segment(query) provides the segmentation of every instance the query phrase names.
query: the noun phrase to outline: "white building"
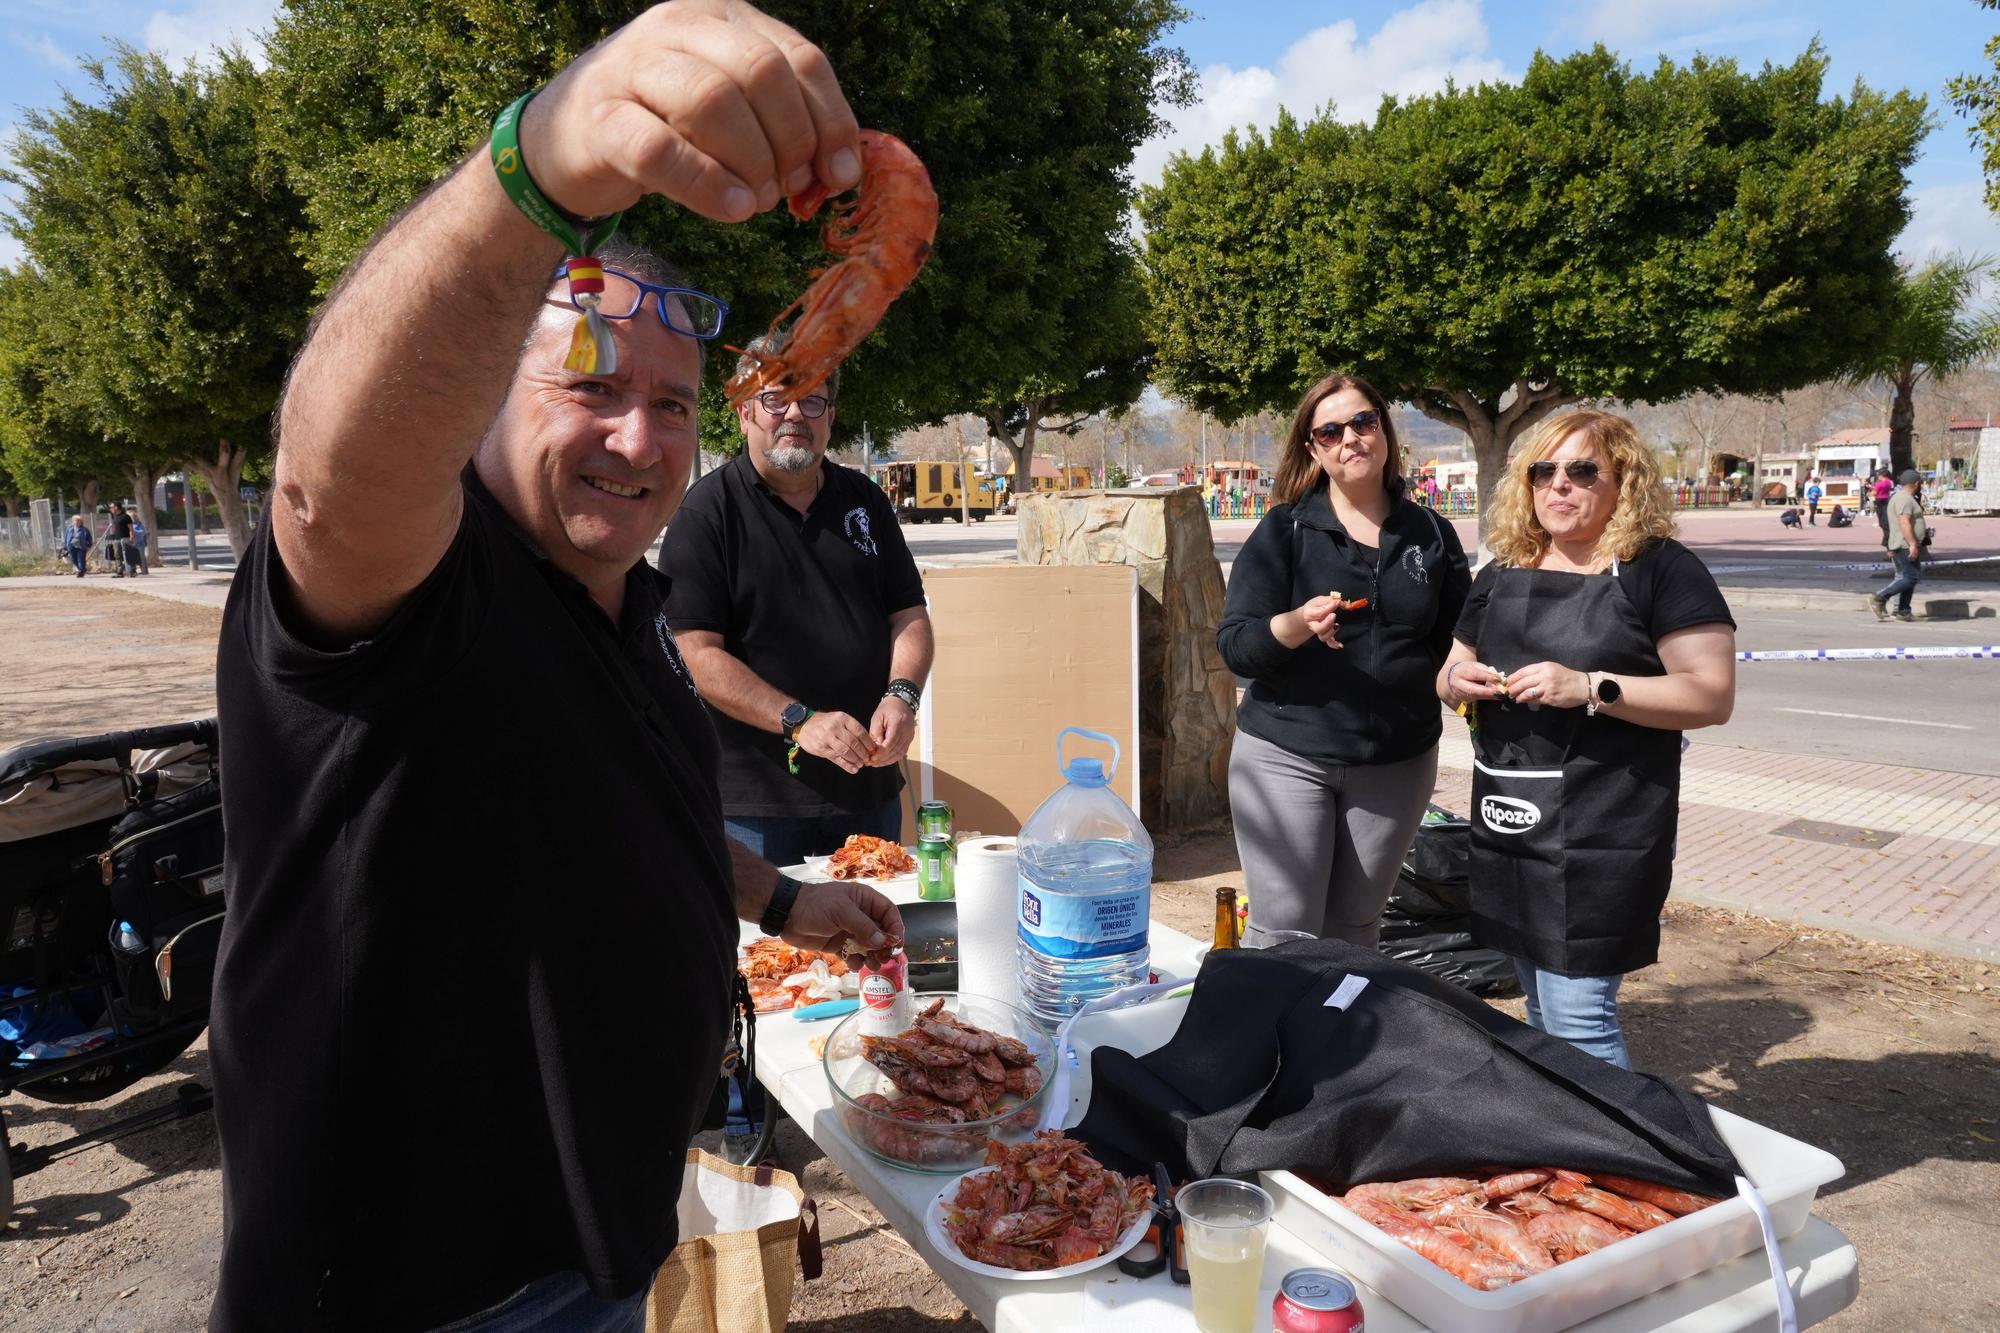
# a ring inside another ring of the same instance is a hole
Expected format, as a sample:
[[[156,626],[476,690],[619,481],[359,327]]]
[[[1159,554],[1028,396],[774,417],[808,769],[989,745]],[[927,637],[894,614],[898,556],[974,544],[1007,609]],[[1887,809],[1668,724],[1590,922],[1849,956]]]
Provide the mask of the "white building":
[[[1858,505],[1866,483],[1872,471],[1889,465],[1889,428],[1880,427],[1840,431],[1808,447],[1814,458],[1814,471],[1824,491],[1823,503],[1829,505],[1838,500]]]
[[[1756,495],[1767,502],[1784,502],[1800,495],[1803,491],[1807,477],[1815,465],[1814,455],[1804,452],[1786,454],[1766,454],[1759,460]]]

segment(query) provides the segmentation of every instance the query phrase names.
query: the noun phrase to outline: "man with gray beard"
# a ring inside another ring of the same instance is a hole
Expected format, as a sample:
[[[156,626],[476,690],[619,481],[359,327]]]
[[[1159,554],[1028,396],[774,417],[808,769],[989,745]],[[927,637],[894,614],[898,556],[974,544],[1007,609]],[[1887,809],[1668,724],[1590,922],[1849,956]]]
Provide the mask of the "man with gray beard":
[[[913,736],[916,710],[934,651],[922,582],[886,496],[867,476],[827,460],[839,380],[839,371],[792,404],[771,390],[737,407],[746,447],[738,457],[693,485],[663,540],[659,569],[672,580],[666,615],[696,685],[715,717],[721,748],[720,784],[727,832],[768,861],[782,866],[836,850],[854,832],[896,840],[901,832],[901,761]],[[749,346],[751,356],[771,350],[762,337]]]

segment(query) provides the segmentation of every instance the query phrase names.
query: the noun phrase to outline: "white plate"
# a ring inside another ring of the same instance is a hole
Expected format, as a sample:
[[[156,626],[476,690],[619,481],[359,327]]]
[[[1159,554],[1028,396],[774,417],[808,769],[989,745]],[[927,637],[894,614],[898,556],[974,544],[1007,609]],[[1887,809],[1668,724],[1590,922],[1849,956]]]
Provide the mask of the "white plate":
[[[949,1200],[957,1193],[961,1181],[999,1168],[982,1167],[952,1180],[929,1204],[924,1215],[925,1234],[942,1254],[968,1270],[988,1277],[1017,1281],[1039,1281],[1078,1275],[1111,1263],[1135,1247],[1144,1237],[1155,1212],[1150,1205],[1141,1211],[1126,1231],[1107,1252],[1092,1259],[1045,1270],[1018,1270],[974,1261],[963,1255],[943,1225]]]
[[[828,854],[807,857],[803,863],[811,874],[821,879],[834,882],[852,882],[865,884],[884,889],[894,886],[915,886],[917,871],[913,869],[900,875],[887,877],[861,877],[846,881],[836,881],[829,871],[831,858]],[[914,850],[904,846],[903,851],[914,860]]]

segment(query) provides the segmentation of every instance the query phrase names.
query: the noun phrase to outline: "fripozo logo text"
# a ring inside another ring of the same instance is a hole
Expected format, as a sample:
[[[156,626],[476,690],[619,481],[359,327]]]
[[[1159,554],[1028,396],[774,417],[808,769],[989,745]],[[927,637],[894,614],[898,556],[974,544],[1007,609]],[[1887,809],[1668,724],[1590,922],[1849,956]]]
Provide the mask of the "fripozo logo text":
[[[1521,834],[1537,826],[1541,822],[1542,813],[1538,807],[1528,801],[1503,796],[1487,795],[1481,799],[1480,816],[1490,830],[1504,834]]]

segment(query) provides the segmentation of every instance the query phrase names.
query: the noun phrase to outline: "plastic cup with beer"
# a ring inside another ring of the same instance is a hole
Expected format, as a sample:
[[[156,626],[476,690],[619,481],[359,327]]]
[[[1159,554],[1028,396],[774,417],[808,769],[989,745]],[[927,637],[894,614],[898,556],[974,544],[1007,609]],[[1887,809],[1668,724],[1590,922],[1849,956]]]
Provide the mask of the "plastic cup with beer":
[[[1180,1215],[1191,1282],[1194,1320],[1201,1333],[1261,1333],[1257,1320],[1262,1312],[1268,1325],[1268,1310],[1258,1301],[1267,1237],[1274,1206],[1271,1196],[1257,1185],[1219,1176],[1190,1183],[1174,1196]]]

